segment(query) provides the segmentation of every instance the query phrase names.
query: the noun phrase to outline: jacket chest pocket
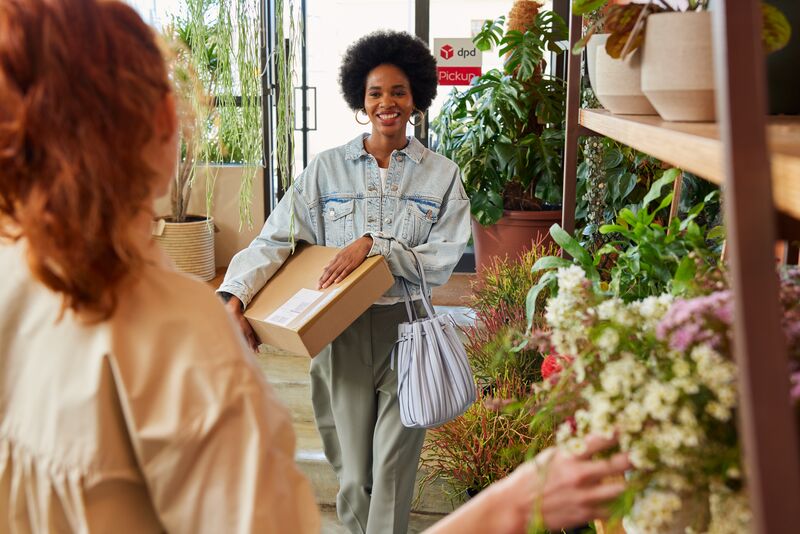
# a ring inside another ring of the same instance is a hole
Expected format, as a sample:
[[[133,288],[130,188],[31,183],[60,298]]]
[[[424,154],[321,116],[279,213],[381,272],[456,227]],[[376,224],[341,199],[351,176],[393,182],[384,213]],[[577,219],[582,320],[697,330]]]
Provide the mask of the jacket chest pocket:
[[[417,246],[426,242],[433,226],[438,220],[440,207],[435,205],[411,201],[407,204],[402,236],[407,244],[413,247]]]
[[[325,245],[340,248],[353,240],[354,224],[354,200],[344,201],[329,201],[325,204],[323,216],[325,228]]]

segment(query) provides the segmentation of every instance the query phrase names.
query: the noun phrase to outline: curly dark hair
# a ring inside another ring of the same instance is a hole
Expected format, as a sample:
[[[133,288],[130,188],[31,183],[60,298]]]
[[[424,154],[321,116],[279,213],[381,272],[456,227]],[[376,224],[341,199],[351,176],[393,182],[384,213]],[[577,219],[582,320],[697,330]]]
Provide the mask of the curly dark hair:
[[[366,83],[367,76],[373,69],[382,64],[394,65],[404,72],[409,81],[415,106],[422,111],[427,110],[437,92],[438,78],[435,59],[426,44],[421,40],[405,32],[379,31],[364,36],[350,46],[344,56],[340,70],[339,79],[341,90],[346,102],[351,109],[358,110],[364,106]]]

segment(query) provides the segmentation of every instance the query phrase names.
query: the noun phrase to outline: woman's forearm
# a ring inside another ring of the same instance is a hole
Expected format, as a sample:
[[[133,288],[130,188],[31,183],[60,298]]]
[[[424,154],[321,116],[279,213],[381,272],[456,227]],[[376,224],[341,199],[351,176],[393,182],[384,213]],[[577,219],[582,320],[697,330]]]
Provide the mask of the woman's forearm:
[[[484,534],[488,532],[495,534],[519,534],[524,533],[529,517],[530,505],[530,496],[514,495],[505,479],[484,490],[478,495],[427,530],[423,534]]]

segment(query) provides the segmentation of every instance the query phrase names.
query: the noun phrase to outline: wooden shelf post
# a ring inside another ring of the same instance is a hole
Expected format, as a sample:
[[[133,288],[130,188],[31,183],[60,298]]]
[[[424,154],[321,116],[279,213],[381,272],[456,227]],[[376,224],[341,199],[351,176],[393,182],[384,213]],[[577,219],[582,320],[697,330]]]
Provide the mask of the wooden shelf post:
[[[580,107],[580,96],[581,86],[580,79],[581,55],[572,55],[572,49],[580,38],[582,33],[582,16],[573,14],[570,5],[569,30],[569,49],[567,53],[567,84],[566,107],[566,123],[563,176],[562,215],[562,228],[571,235],[575,228],[576,196],[578,140],[580,127],[578,122]]]
[[[730,267],[735,306],[733,331],[740,390],[740,433],[743,444],[754,531],[760,534],[797,531],[800,526],[800,470],[797,435],[789,397],[788,356],[783,332],[774,257],[775,217],[772,198],[770,165],[766,133],[766,100],[764,58],[761,43],[761,18],[760,1],[743,0],[738,2],[723,1],[713,12],[713,28],[717,111],[723,148],[725,181],[724,199]]]

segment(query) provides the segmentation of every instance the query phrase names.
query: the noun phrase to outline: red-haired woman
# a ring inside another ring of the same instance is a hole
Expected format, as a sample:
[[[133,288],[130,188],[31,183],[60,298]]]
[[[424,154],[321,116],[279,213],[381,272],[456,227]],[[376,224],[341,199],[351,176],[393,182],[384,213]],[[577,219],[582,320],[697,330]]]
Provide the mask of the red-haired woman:
[[[175,110],[164,63],[150,31],[130,8],[113,0],[0,0],[0,355],[0,532],[174,532],[228,534],[246,532],[297,534],[319,531],[319,516],[308,484],[293,465],[294,438],[289,418],[261,377],[237,330],[207,286],[160,267],[161,257],[149,239],[152,200],[167,188],[177,155]],[[605,513],[604,504],[624,489],[622,483],[603,481],[629,467],[623,454],[599,463],[590,457],[611,443],[594,438],[580,457],[549,449],[433,528],[435,534],[524,533],[535,505],[545,526],[557,530]]]
[[[111,0],[0,0],[0,352],[0,532],[101,532],[282,533],[319,532],[319,518],[309,485],[294,465],[294,440],[289,416],[275,399],[221,305],[206,285],[160,267],[160,257],[149,240],[152,199],[166,190],[176,159],[176,118],[167,72],[152,33],[130,7]]]

